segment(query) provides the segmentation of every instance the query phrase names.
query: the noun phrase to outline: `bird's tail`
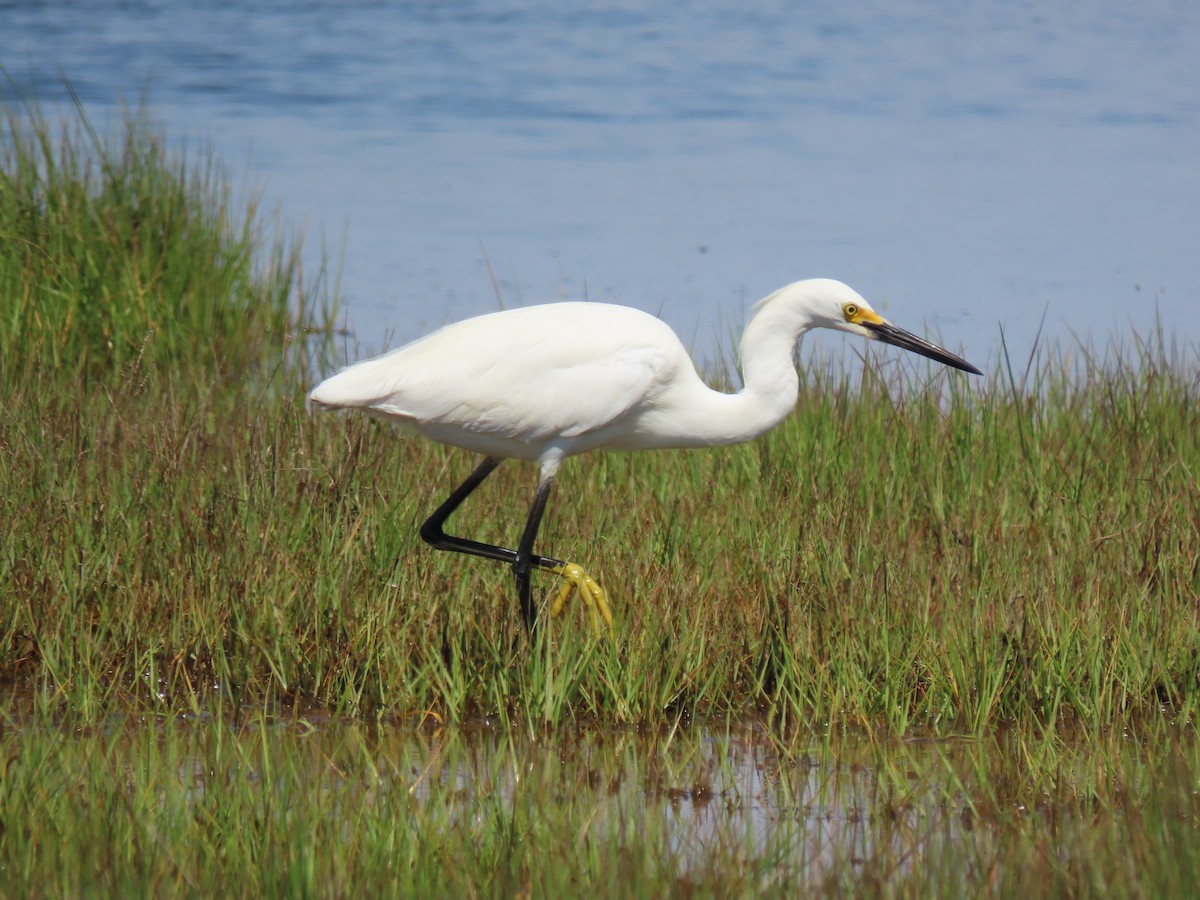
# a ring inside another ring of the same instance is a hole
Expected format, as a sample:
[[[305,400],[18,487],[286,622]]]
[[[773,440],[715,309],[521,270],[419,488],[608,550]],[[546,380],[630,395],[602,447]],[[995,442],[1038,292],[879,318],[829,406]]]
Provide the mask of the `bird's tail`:
[[[306,413],[311,416],[319,412],[323,412],[330,408],[315,397],[316,389],[307,394],[305,401],[305,405]]]
[[[369,360],[342,369],[325,379],[310,390],[306,398],[306,410],[310,413],[334,409],[370,408],[388,396],[395,388],[387,379],[381,378],[379,371],[378,360]]]

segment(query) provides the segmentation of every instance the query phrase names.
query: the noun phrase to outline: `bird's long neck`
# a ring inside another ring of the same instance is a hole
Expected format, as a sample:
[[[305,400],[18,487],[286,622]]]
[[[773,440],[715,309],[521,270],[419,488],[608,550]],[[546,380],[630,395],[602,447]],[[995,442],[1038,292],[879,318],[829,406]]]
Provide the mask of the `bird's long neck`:
[[[747,323],[740,346],[744,392],[766,393],[775,395],[786,394],[788,401],[787,413],[795,404],[799,383],[794,361],[794,353],[798,340],[809,329],[807,324],[788,314],[788,310],[769,305],[764,300],[764,307]]]
[[[756,433],[765,432],[776,425],[792,411],[797,401],[799,380],[794,361],[796,343],[807,328],[798,323],[795,315],[788,315],[787,310],[765,303],[746,326],[740,347],[744,388],[736,397],[747,425],[758,429]]]
[[[748,441],[771,429],[784,419],[795,406],[800,382],[792,359],[796,341],[806,328],[798,327],[795,316],[780,315],[779,311],[764,305],[746,327],[740,347],[744,388],[738,393],[728,394],[706,387],[699,378],[677,388],[680,393],[666,414],[656,410],[645,415],[639,446],[672,447],[699,447]]]

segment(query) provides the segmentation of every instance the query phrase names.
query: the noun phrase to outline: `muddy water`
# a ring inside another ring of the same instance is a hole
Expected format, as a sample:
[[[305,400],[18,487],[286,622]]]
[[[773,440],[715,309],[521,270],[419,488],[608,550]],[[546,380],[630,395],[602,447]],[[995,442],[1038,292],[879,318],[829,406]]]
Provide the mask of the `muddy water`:
[[[116,714],[81,727],[50,715],[46,697],[7,692],[0,710],[0,759],[21,760],[20,746],[37,744],[56,759],[65,787],[86,804],[108,783],[132,797],[155,797],[168,821],[182,809],[266,809],[277,824],[316,815],[326,818],[350,853],[381,828],[405,833],[424,846],[486,846],[512,826],[559,860],[577,844],[600,856],[633,848],[649,855],[651,866],[686,881],[709,883],[739,866],[750,866],[777,887],[822,889],[833,883],[902,883],[933,865],[947,874],[941,883],[979,886],[1031,854],[1055,864],[1093,856],[1097,841],[1142,841],[1155,820],[1200,812],[1196,796],[1196,740],[1190,732],[1148,728],[1152,739],[1126,733],[1045,736],[1006,732],[981,739],[888,737],[820,730],[786,732],[759,719],[685,727],[498,727],[486,722],[445,727],[429,715],[373,720],[337,718],[321,711],[264,714],[256,709],[219,709],[195,715]]]
[[[505,816],[563,818],[602,843],[628,831],[654,846],[659,863],[685,879],[737,861],[777,857],[790,884],[798,877],[815,888],[835,873],[882,858],[895,861],[900,875],[913,861],[952,845],[969,843],[981,825],[976,801],[962,789],[979,763],[969,741],[895,741],[882,744],[858,737],[790,739],[784,746],[760,723],[649,729],[600,727],[550,731],[495,728],[485,724],[450,727],[408,719],[386,722],[340,721],[322,713],[291,717],[245,713],[214,716],[114,716],[95,726],[64,730],[57,740],[93,742],[125,782],[176,784],[199,808],[211,790],[217,802],[233,780],[256,792],[277,790],[286,803],[306,784],[330,806],[345,811],[349,843],[358,808],[394,809],[403,828],[483,831]],[[0,742],[46,727],[13,710],[32,711],[31,703],[15,703],[0,733]]]

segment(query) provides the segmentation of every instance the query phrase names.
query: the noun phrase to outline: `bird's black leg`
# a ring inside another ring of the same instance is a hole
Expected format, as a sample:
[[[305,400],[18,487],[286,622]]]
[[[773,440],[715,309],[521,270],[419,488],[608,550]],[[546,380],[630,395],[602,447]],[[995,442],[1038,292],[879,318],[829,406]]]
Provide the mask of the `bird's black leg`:
[[[537,610],[531,599],[530,574],[533,567],[556,569],[565,565],[562,561],[533,554],[532,548],[552,484],[552,478],[540,482],[519,547],[515,550],[447,534],[444,530],[445,522],[475,489],[495,470],[501,460],[487,456],[471,474],[438,508],[421,527],[420,535],[423,540],[438,549],[465,553],[504,562],[512,566],[521,603],[522,615],[528,630],[532,631],[536,620]]]
[[[438,508],[423,524],[420,530],[420,536],[427,543],[438,549],[471,554],[497,560],[511,564],[515,562],[516,554],[514,550],[446,534],[443,527],[447,519],[482,482],[495,470],[501,460],[493,457],[486,457],[471,474]]]
[[[527,629],[531,634],[537,621],[537,608],[531,599],[530,574],[532,566],[547,568],[564,565],[561,561],[533,555],[533,545],[553,483],[553,477],[547,477],[540,481],[527,519],[525,528],[512,565],[523,616]]]

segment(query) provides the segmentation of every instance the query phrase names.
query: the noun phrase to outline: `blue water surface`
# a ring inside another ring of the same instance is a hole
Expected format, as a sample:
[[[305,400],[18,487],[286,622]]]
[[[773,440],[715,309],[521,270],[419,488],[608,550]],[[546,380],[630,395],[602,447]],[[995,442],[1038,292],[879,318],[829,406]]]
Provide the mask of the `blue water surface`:
[[[751,302],[797,277],[832,276],[850,283],[899,324],[937,336],[982,367],[999,356],[1001,326],[1012,352],[1027,354],[1043,319],[1050,340],[1126,341],[1156,324],[1185,345],[1200,342],[1200,172],[1200,5],[1183,2],[929,2],[818,3],[560,4],[533,2],[181,4],[158,2],[0,3],[0,61],[12,92],[61,104],[67,77],[99,122],[143,98],[172,139],[211,145],[231,169],[308,230],[310,271],[322,242],[344,250],[342,285],[353,357],[407,340],[439,324],[496,308],[496,287],[508,306],[583,295],[658,312],[702,352],[731,343]]]

